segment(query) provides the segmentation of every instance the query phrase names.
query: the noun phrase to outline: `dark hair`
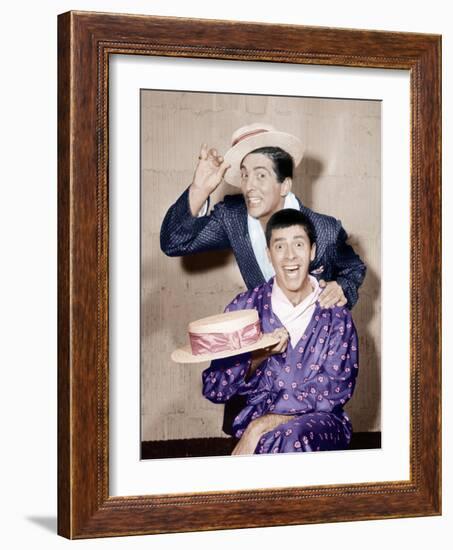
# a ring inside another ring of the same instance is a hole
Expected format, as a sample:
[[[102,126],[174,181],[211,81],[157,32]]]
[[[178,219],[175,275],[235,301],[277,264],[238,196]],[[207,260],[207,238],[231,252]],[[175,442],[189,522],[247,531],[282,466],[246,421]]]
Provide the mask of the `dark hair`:
[[[298,225],[303,227],[309,239],[311,246],[315,242],[316,238],[314,225],[313,224],[308,217],[301,212],[295,209],[287,208],[289,209],[283,209],[276,212],[271,216],[266,225],[265,233],[267,246],[269,247],[273,230],[286,228]]]
[[[294,165],[292,157],[285,151],[279,147],[265,146],[256,149],[247,154],[262,154],[270,158],[273,164],[273,168],[279,183],[282,183],[287,177],[292,178],[293,176],[293,167]]]

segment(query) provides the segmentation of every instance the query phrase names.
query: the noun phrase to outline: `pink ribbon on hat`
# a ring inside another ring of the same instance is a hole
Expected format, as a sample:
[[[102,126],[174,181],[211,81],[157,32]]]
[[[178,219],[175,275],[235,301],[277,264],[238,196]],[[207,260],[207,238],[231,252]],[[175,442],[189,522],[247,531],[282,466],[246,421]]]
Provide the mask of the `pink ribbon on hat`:
[[[214,333],[196,334],[189,332],[189,340],[193,355],[212,354],[227,351],[232,351],[239,350],[258,341],[261,335],[260,324],[258,320],[254,323],[246,326],[236,331],[228,333]]]
[[[243,134],[242,134],[232,142],[232,146],[234,146],[241,141],[252,136],[264,133],[268,133],[270,131],[267,129],[258,129],[256,130],[250,131]]]

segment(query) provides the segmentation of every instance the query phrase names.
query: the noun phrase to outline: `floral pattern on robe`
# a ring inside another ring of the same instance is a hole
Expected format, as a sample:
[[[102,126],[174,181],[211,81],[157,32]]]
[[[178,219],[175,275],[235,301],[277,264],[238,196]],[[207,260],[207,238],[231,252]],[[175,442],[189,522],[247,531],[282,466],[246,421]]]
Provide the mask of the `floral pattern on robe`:
[[[344,449],[348,447],[352,433],[351,422],[342,408],[353,394],[358,370],[358,338],[350,311],[344,307],[324,309],[317,303],[311,319],[298,343],[294,346],[289,342],[285,352],[270,357],[261,364],[247,382],[245,378],[251,362],[251,354],[247,353],[215,361],[202,373],[203,395],[214,403],[223,403],[236,394],[245,395],[247,402],[243,410],[234,418],[233,427],[236,438],[240,438],[249,423],[262,415],[273,413],[287,416],[289,421],[262,435],[254,453],[269,453]],[[271,303],[273,279],[270,281],[252,290],[238,295],[227,307],[225,311],[244,309],[257,309],[263,333],[269,333],[284,326],[273,311]]]

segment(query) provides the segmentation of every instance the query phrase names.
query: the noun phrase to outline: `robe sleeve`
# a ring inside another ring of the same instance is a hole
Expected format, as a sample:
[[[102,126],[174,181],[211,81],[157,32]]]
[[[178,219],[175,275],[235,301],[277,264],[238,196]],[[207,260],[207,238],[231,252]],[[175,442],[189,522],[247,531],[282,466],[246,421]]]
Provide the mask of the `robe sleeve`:
[[[200,252],[230,248],[230,242],[222,221],[224,202],[218,203],[209,215],[201,216],[192,216],[189,204],[189,189],[186,189],[176,202],[168,210],[162,223],[160,234],[160,240],[161,250],[168,256],[183,256]]]
[[[215,403],[223,403],[227,401],[234,395],[246,395],[255,389],[256,382],[255,378],[248,382],[244,380],[251,363],[251,353],[247,353],[231,357],[212,361],[210,367],[202,372],[203,394],[206,398]]]
[[[256,376],[247,381],[245,379],[252,361],[251,353],[245,353],[227,358],[213,360],[209,368],[202,372],[203,394],[207,399],[216,403],[222,403],[227,401],[234,395],[246,395],[254,391],[259,380]],[[254,306],[254,299],[252,298],[256,290],[244,292],[240,294],[226,306],[225,312],[229,312],[244,309],[252,309]]]

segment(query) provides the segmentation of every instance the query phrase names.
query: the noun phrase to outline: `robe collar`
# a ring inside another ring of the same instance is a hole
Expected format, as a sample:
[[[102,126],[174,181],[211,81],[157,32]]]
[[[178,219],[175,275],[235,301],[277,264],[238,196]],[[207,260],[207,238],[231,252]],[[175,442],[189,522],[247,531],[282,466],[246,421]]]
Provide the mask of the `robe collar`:
[[[279,286],[275,278],[273,281],[271,301],[273,311],[289,333],[292,345],[295,346],[302,336],[312,317],[321,289],[317,280],[313,276],[308,275],[312,289],[312,291],[302,302],[295,306],[291,302]]]

